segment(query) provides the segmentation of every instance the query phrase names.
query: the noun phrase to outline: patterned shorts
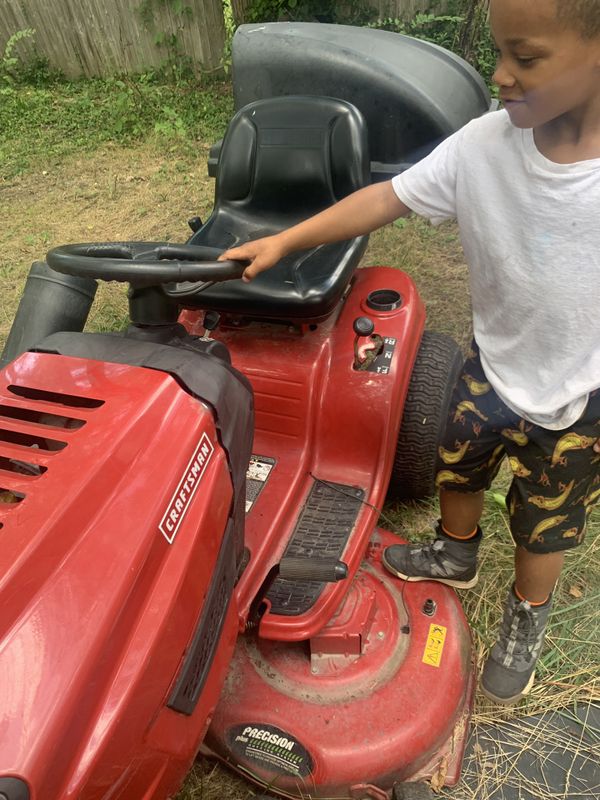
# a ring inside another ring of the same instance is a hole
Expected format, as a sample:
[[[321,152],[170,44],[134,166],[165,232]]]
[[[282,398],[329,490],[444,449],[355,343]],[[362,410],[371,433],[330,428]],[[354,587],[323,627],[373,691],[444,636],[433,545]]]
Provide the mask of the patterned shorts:
[[[569,428],[556,431],[544,429],[521,418],[503,403],[488,383],[480,362],[478,347],[473,343],[452,398],[446,430],[439,452],[436,481],[438,487],[459,492],[477,492],[489,488],[504,457],[508,457],[513,478],[507,498],[511,532],[516,543],[532,552],[545,553],[565,550],[580,544],[584,539],[587,517],[600,498],[600,455],[594,451],[593,445],[600,437],[600,390],[591,393],[587,408],[581,417]]]

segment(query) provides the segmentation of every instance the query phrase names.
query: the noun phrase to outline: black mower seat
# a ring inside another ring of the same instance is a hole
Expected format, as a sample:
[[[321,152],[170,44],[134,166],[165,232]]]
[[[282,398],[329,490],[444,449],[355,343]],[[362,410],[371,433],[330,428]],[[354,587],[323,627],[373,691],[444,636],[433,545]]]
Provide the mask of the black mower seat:
[[[370,181],[367,133],[363,117],[353,105],[335,98],[290,96],[266,99],[249,104],[236,114],[229,125],[220,154],[213,212],[208,220],[190,239],[190,243],[225,249],[284,229],[322,210]],[[292,254],[248,284],[236,281],[218,284],[184,300],[185,307],[211,309],[257,319],[304,321],[324,319],[339,302],[366,247],[368,237],[363,237]]]

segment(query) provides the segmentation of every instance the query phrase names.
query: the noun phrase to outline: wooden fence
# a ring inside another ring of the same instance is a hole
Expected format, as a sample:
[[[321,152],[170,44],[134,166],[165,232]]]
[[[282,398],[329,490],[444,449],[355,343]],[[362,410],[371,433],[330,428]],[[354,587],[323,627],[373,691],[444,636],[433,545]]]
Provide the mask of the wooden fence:
[[[0,0],[0,58],[10,36],[20,30],[35,29],[35,37],[23,40],[16,46],[16,54],[26,61],[36,54],[47,59],[51,66],[60,70],[70,78],[83,75],[87,77],[139,72],[163,64],[170,55],[183,55],[201,69],[212,71],[219,67],[225,39],[223,8],[222,0],[182,0],[180,13],[176,11],[177,4],[160,2],[156,0]],[[443,8],[444,0],[369,0],[380,17],[408,17],[419,11]],[[242,22],[251,0],[231,0],[235,21]]]
[[[216,69],[221,61],[225,37],[222,4],[220,0],[187,0],[181,5],[189,7],[189,12],[176,13],[172,4],[147,1],[143,6],[147,11],[145,23],[141,12],[142,0],[0,0],[0,56],[9,37],[19,30],[35,29],[34,40],[24,39],[15,50],[24,59],[36,53],[48,59],[49,63],[71,77],[82,75],[89,76],[139,72],[163,63],[174,50],[190,58],[192,62],[207,70]]]

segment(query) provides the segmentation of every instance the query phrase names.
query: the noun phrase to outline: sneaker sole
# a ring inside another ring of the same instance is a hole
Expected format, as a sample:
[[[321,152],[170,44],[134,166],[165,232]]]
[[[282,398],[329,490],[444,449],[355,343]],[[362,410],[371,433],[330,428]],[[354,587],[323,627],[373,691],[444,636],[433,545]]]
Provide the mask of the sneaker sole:
[[[517,702],[521,699],[529,694],[534,684],[535,678],[535,671],[531,676],[527,684],[520,693],[509,698],[503,698],[496,695],[484,686],[483,682],[480,680],[479,686],[482,693],[485,696],[489,699],[501,705],[511,705]]]
[[[397,577],[408,582],[432,581],[444,584],[457,589],[469,589],[474,587],[478,582],[478,574],[468,581],[462,581],[443,578],[433,577],[409,576],[400,572],[391,566],[386,560],[384,551],[382,558],[382,563],[388,571]]]

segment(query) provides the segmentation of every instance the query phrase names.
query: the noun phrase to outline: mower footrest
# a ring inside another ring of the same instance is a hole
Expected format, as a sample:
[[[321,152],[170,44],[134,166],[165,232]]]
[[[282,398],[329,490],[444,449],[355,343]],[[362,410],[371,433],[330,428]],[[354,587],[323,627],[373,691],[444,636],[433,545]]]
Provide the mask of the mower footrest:
[[[356,487],[319,481],[314,482],[298,519],[294,532],[282,559],[282,563],[289,558],[308,560],[340,559],[355,525],[365,492]],[[285,616],[297,616],[307,612],[315,603],[327,585],[326,581],[287,579],[279,576],[266,595],[271,605],[270,613]]]

